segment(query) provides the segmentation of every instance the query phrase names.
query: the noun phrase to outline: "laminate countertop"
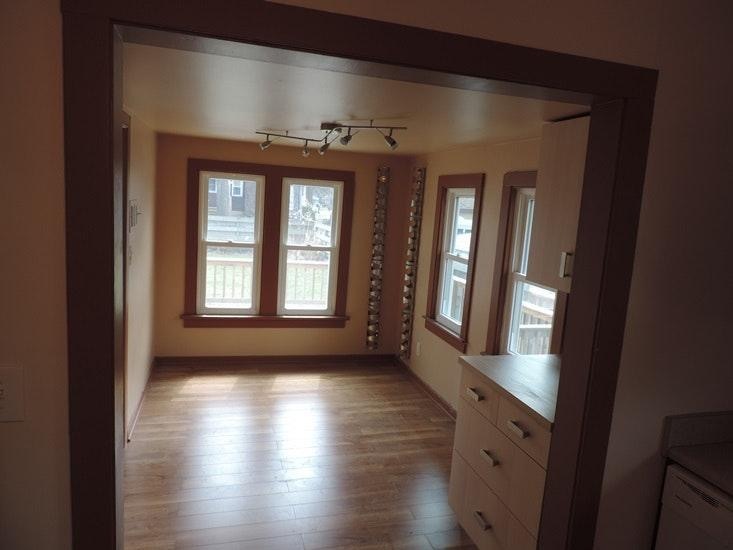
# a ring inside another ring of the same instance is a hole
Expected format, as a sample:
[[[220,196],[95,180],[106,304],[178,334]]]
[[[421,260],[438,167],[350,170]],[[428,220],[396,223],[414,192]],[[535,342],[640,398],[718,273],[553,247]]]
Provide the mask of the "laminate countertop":
[[[667,451],[667,457],[676,462],[727,493],[733,495],[733,442],[716,443],[693,445],[687,445],[672,447]]]
[[[482,374],[499,393],[515,402],[549,430],[553,429],[560,372],[560,357],[556,355],[484,355],[482,356],[460,356],[461,362]]]

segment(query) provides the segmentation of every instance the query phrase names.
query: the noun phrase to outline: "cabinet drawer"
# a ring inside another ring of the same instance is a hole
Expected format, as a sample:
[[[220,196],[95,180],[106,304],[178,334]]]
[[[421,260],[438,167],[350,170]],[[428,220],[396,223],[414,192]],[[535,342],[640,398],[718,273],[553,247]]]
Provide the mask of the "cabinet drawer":
[[[466,482],[467,482],[463,513],[460,519],[462,525],[473,541],[480,550],[501,550],[505,548],[508,536],[508,524],[509,512],[499,499],[483,482],[474,471],[468,468]]]
[[[483,480],[502,501],[508,502],[510,486],[510,479],[515,449],[515,445],[491,423],[466,403],[459,403],[455,447]]]
[[[481,375],[471,368],[464,366],[461,379],[460,396],[486,418],[492,422],[496,423],[499,401],[499,395]]]
[[[498,409],[497,418],[497,426],[508,438],[533,458],[544,468],[546,468],[551,436],[550,432],[538,423],[527,413],[505,398],[501,398]]]
[[[536,550],[537,546],[537,541],[521,524],[514,516],[510,515],[509,517],[507,547],[508,550]]]
[[[538,534],[546,476],[545,470],[526,454],[517,448],[513,458],[511,475],[511,487],[507,504],[512,512],[535,538]]]

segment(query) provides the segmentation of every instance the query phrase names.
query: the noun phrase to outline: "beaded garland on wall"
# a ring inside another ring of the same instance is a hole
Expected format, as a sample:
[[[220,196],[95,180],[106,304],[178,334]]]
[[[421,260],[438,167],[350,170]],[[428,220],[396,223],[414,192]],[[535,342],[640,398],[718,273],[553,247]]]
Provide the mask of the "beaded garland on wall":
[[[372,252],[370,266],[370,281],[366,343],[369,350],[375,350],[379,348],[380,326],[380,318],[383,284],[383,273],[385,242],[388,186],[390,181],[390,167],[383,166],[378,169],[377,185],[374,212],[374,225],[372,243]]]
[[[402,300],[403,304],[401,320],[400,345],[399,357],[406,359],[410,357],[414,312],[414,307],[421,224],[426,169],[423,167],[415,169],[414,173],[408,225],[408,235],[403,284]]]

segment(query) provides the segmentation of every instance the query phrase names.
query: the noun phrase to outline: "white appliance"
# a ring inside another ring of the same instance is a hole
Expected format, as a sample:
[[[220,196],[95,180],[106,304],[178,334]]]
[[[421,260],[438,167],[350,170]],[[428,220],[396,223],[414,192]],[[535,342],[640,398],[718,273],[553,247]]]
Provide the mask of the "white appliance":
[[[662,506],[655,550],[722,550],[733,549],[733,497],[725,493],[678,465],[672,465],[667,468],[665,484],[662,499]]]

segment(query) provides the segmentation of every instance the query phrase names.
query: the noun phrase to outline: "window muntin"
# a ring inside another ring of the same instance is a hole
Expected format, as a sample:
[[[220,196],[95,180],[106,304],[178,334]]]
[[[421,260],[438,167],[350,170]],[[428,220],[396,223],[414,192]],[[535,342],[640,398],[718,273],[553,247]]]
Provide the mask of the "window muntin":
[[[197,296],[197,313],[257,314],[260,282],[261,248],[264,190],[264,177],[258,175],[230,174],[202,171],[199,178],[200,192],[200,204],[206,208],[199,208],[199,242]],[[239,195],[235,194],[234,189],[241,191]]]
[[[514,225],[512,233],[512,253],[505,308],[502,339],[502,352],[513,354],[546,354],[550,351],[553,323],[557,294],[555,290],[543,287],[526,280],[527,265],[534,208],[534,189],[522,188],[516,192],[514,214]]]
[[[282,315],[332,315],[335,309],[338,257],[343,188],[343,182],[294,178],[283,178],[281,225],[280,266],[278,289],[278,313]]]
[[[436,314],[436,321],[455,333],[460,334],[466,299],[466,287],[468,275],[476,192],[474,188],[449,188],[446,194],[443,227],[444,225],[443,246],[441,251]]]

